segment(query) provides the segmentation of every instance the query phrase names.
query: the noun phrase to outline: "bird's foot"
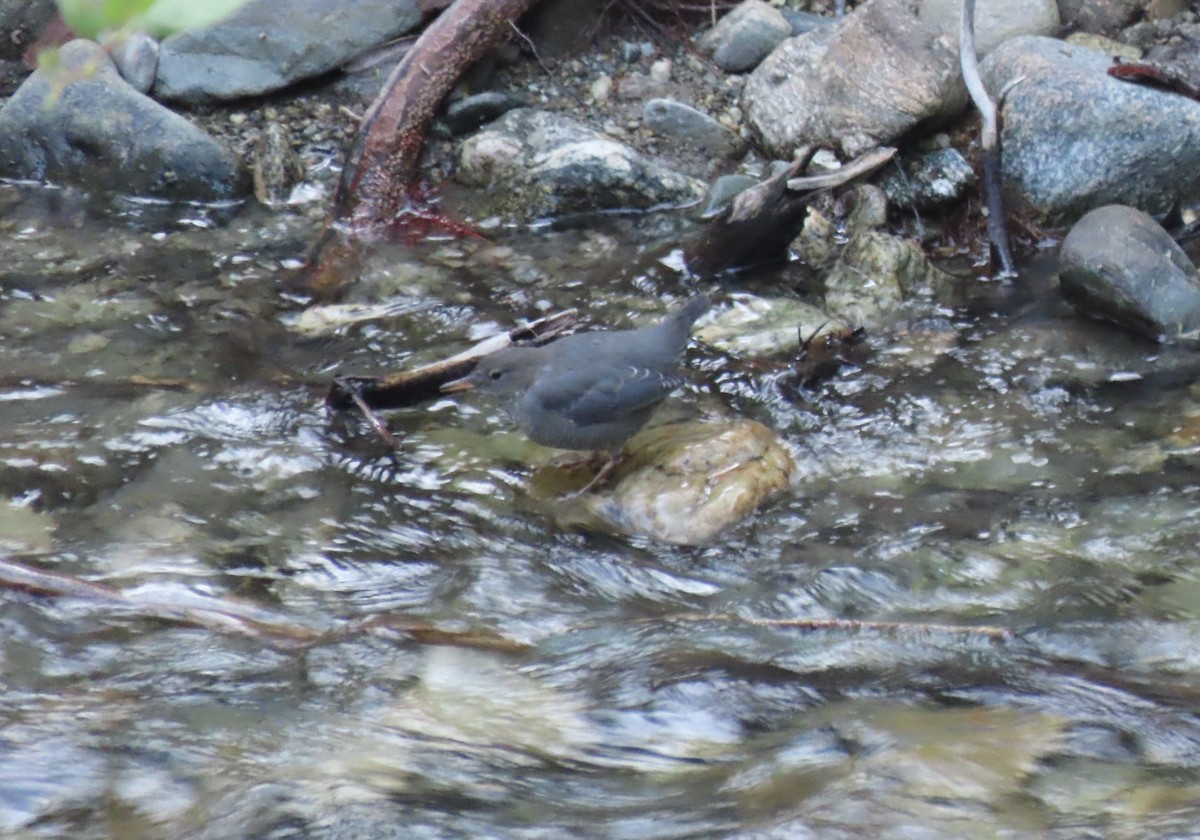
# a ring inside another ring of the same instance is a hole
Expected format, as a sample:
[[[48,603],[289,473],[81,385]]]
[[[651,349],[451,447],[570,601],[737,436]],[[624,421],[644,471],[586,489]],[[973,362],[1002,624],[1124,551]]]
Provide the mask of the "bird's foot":
[[[608,460],[596,475],[585,485],[580,489],[567,494],[564,498],[567,500],[574,500],[587,493],[607,479],[617,467],[624,459],[623,455],[618,454],[609,458]]]

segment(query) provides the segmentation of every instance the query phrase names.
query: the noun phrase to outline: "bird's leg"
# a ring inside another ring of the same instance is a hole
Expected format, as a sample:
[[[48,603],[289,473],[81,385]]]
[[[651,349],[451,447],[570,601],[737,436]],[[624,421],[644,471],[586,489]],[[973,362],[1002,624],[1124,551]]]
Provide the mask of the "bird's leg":
[[[620,452],[611,455],[608,460],[596,475],[582,488],[567,495],[565,498],[569,500],[577,498],[588,492],[608,478],[616,467],[620,464],[624,457]]]

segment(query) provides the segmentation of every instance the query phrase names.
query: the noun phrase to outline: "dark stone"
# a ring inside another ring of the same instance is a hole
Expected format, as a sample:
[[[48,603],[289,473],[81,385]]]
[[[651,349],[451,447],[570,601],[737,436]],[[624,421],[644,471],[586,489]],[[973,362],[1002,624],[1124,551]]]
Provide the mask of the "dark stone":
[[[251,0],[233,14],[212,26],[173,35],[162,41],[154,94],[157,98],[197,104],[265,94],[336,69],[360,53],[415,28],[422,19],[416,0],[358,0],[352,3],[331,3],[326,0],[288,0],[285,13],[278,0]]]
[[[461,136],[476,130],[483,125],[524,104],[520,97],[509,93],[494,91],[487,91],[458,100],[448,105],[443,119],[452,136]]]
[[[59,77],[51,78],[43,71],[35,72],[0,110],[0,176],[77,185],[93,190],[184,200],[211,201],[237,197],[245,183],[232,152],[191,122],[134,90],[121,78],[107,53],[95,42],[76,39],[60,49]]]
[[[658,98],[649,100],[644,106],[643,119],[645,127],[659,134],[698,149],[706,153],[723,157],[734,157],[744,151],[744,144],[738,135],[712,117],[696,109],[674,100]]]
[[[1142,0],[1059,0],[1059,10],[1063,25],[1070,31],[1078,31],[1113,36],[1124,26],[1132,22],[1141,12],[1145,4]]]
[[[57,11],[57,6],[53,0],[0,0],[0,60],[13,61],[20,60],[25,52],[41,35]]]
[[[700,47],[712,55],[715,64],[727,72],[743,72],[753,69],[780,43],[792,34],[792,26],[780,11],[763,0],[742,0],[744,1],[719,20],[715,26],[700,38]]]
[[[1127,206],[1110,205],[1093,210],[1077,222],[1064,241],[1061,250],[1061,284],[1063,293],[1083,311],[1114,321],[1156,341],[1200,341],[1200,279],[1195,268],[1180,248],[1156,221],[1144,212]]]
[[[974,171],[970,165],[957,150],[950,148],[927,153],[902,161],[903,173],[894,167],[889,167],[880,183],[892,203],[899,208],[914,207],[920,209],[926,209],[954,201],[962,197],[977,181]]]

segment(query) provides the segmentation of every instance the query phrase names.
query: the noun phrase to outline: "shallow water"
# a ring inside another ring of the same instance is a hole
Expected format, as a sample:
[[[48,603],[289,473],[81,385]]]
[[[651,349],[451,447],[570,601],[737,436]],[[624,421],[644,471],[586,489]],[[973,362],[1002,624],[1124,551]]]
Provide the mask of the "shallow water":
[[[404,444],[391,460],[363,426],[329,421],[321,402],[334,373],[374,374],[446,355],[517,319],[580,304],[595,322],[626,325],[632,312],[659,313],[685,291],[664,275],[639,271],[633,226],[569,231],[492,231],[493,240],[376,247],[365,260],[345,308],[320,312],[359,319],[320,329],[289,281],[315,232],[309,223],[260,211],[92,206],[73,193],[6,188],[0,295],[0,550],[24,566],[113,587],[54,597],[29,586],[0,589],[0,835],[30,837],[612,837],[1180,837],[1200,818],[1200,471],[1200,409],[1194,353],[1147,344],[1073,316],[1059,301],[1046,265],[1009,284],[967,281],[954,301],[918,301],[870,339],[865,361],[815,391],[788,386],[786,358],[752,363],[694,347],[695,384],[663,411],[668,417],[733,413],[766,422],[792,447],[800,469],[791,493],[706,548],[667,546],[595,527],[538,489],[532,464],[546,460],[487,405],[441,399],[388,417]],[[798,283],[787,268],[743,283],[781,290]],[[868,622],[856,628],[796,624],[827,618]]]

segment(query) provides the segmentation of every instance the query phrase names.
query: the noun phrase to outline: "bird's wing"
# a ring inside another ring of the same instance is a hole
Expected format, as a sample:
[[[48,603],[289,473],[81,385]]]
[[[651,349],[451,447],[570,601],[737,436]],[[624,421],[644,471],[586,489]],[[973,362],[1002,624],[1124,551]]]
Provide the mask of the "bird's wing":
[[[543,408],[562,415],[578,425],[610,421],[650,407],[666,398],[671,392],[685,384],[686,380],[677,375],[635,366],[625,366],[584,379],[569,374],[539,379],[530,394]]]

